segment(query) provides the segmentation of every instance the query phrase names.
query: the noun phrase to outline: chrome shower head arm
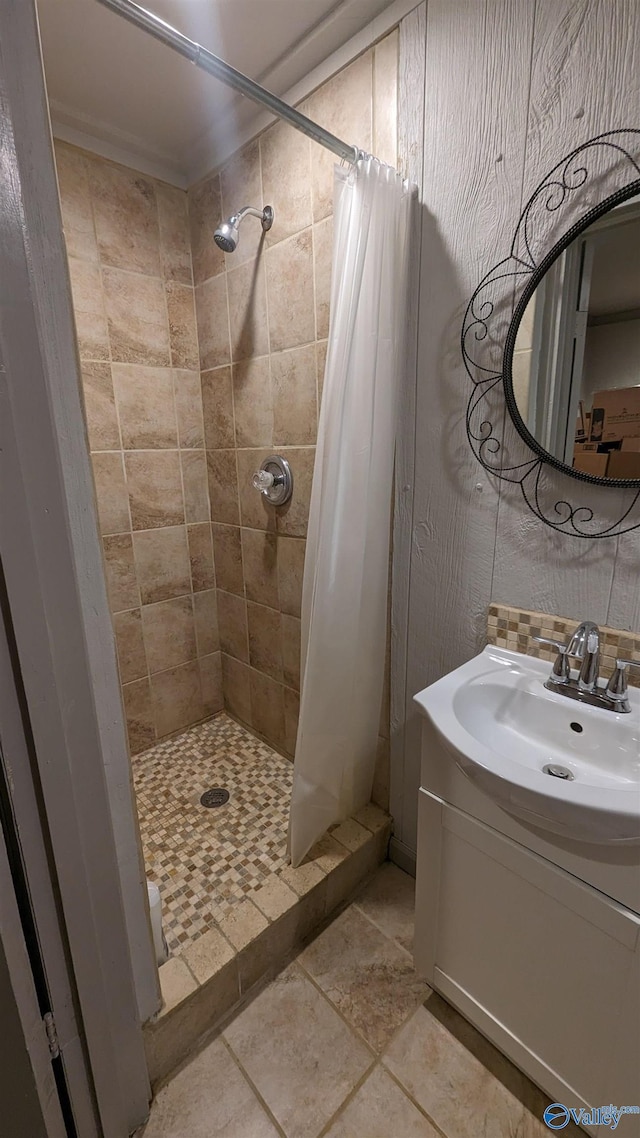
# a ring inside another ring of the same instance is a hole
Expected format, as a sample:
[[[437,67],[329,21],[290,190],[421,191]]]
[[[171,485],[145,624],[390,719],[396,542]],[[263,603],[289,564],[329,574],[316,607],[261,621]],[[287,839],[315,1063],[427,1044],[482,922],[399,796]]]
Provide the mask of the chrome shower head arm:
[[[266,232],[272,227],[274,216],[274,212],[272,206],[265,206],[262,210],[249,206],[244,206],[237,213],[233,215],[233,220],[238,227],[244,217],[248,215],[257,217],[261,220],[263,231]]]

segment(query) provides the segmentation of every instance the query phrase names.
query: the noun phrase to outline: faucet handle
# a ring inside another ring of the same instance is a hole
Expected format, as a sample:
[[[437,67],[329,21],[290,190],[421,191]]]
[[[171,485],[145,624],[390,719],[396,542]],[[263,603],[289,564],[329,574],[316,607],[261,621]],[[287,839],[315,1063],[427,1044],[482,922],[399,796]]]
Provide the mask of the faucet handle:
[[[605,692],[606,696],[614,702],[623,703],[627,698],[627,668],[640,668],[640,663],[620,658],[616,658],[616,667],[607,684]]]
[[[569,646],[553,639],[538,636],[534,636],[533,640],[538,643],[554,648],[557,654],[552,670],[552,675],[557,683],[567,684],[570,678],[569,651]]]

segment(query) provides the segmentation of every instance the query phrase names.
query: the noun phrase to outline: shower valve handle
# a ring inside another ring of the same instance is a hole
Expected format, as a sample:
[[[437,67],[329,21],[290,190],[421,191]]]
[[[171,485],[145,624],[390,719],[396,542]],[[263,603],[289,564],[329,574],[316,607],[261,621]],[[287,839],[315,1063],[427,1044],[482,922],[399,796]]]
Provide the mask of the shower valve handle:
[[[253,473],[252,483],[255,488],[265,493],[280,481],[283,481],[275,476],[268,470],[260,469]]]
[[[291,498],[293,487],[293,476],[288,461],[277,455],[271,455],[262,462],[260,468],[252,475],[252,484],[271,505],[278,506],[284,505]]]

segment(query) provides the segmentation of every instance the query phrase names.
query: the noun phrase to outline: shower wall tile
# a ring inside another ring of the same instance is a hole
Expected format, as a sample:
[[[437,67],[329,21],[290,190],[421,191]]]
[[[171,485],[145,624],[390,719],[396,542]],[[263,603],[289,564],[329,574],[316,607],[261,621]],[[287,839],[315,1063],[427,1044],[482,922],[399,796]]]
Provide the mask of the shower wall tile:
[[[61,143],[56,144],[65,233],[69,252],[88,429],[108,585],[131,751],[147,748],[177,723],[184,726],[222,708],[222,685],[218,638],[203,407],[191,259],[191,234],[187,195],[180,190]],[[225,268],[222,255],[208,245],[203,231],[199,266]],[[168,714],[160,702],[167,691],[177,693],[175,715]],[[149,676],[164,673],[167,678],[154,684],[153,699]],[[231,446],[233,440],[233,409],[231,401]]]
[[[110,356],[108,327],[99,265],[73,257],[69,257],[69,268],[79,353],[82,360],[109,360]]]
[[[222,214],[219,175],[213,175],[189,189],[187,196],[194,283],[199,284],[225,271],[224,255],[214,242],[213,236]]]
[[[264,531],[243,528],[242,532],[242,548],[244,575],[244,585],[247,599],[274,608],[279,608],[278,577],[278,563],[277,558],[278,540],[275,534]]]
[[[308,227],[312,222],[311,183],[311,140],[284,122],[277,122],[261,136],[260,143],[261,153],[263,202],[272,206],[275,214],[275,224],[266,236],[266,245],[272,245]]]
[[[189,221],[187,197],[184,192],[172,186],[157,182],[155,184],[160,240],[160,255],[162,274],[165,280],[180,282],[189,286],[193,285],[191,258]]]
[[[269,345],[264,255],[262,253],[257,259],[227,270],[227,278],[232,358],[235,362],[268,353]]]
[[[245,663],[249,663],[248,635],[246,603],[244,599],[236,595],[218,589],[218,621],[221,651]]]
[[[237,448],[271,447],[273,438],[273,414],[270,371],[270,361],[268,356],[260,356],[233,365],[233,397],[235,420],[235,435]]]
[[[222,651],[221,656],[224,706],[231,714],[244,723],[250,724],[251,720],[250,693],[250,670],[248,666]]]
[[[283,613],[281,619],[282,653],[283,677],[285,684],[299,692],[300,686],[300,655],[301,623],[299,618]]]
[[[271,374],[273,413],[273,446],[315,444],[317,431],[316,349],[314,343],[304,347],[273,354],[271,358]]]
[[[216,580],[214,568],[212,540],[210,523],[187,525],[188,549],[193,593],[215,588]]]
[[[177,450],[125,451],[125,466],[133,530],[147,530],[153,528],[179,525],[185,521],[185,514],[180,467],[180,456]],[[203,520],[194,517],[194,521]]]
[[[160,237],[154,180],[131,170],[92,158],[89,162],[89,183],[101,264],[145,274],[154,277],[160,277]]]
[[[289,502],[277,511],[277,528],[279,533],[297,537],[306,537],[315,455],[315,447],[291,448],[281,446],[279,450],[282,456],[289,462],[294,473],[294,492]]]
[[[316,311],[316,336],[318,340],[325,340],[329,333],[329,315],[333,238],[333,216],[328,217],[314,226],[313,232]]]
[[[102,275],[108,324],[111,357],[114,362],[147,364],[158,366],[170,366],[169,332],[163,282],[159,279],[114,268],[102,270]]]
[[[252,475],[259,467],[263,460],[271,454],[271,447],[258,449],[240,449],[236,451],[237,457],[238,483],[239,501],[242,526],[254,529],[276,531],[276,509],[252,485]]]
[[[397,28],[377,44],[374,50],[373,71],[373,152],[381,160],[395,166],[397,161],[397,101],[399,48]]]
[[[139,584],[142,603],[147,604],[188,594],[191,589],[190,563],[187,544],[185,526],[159,528],[133,533],[133,546],[135,553],[135,570]]]
[[[283,613],[299,617],[301,612],[302,589],[306,541],[301,539],[279,536],[277,550],[279,607]]]
[[[285,749],[285,735],[284,686],[265,674],[252,668],[250,672],[250,691],[251,725],[258,734],[268,740],[273,740],[273,744],[276,749],[281,751]]]
[[[138,365],[122,364],[112,364],[112,370],[114,390],[124,449],[137,449],[176,448],[178,440],[173,387],[172,371],[168,368],[155,368]]]
[[[197,327],[201,370],[206,370],[224,365],[230,362],[231,356],[229,336],[229,324],[226,279],[226,274],[222,274],[206,281],[195,288]]]
[[[220,172],[222,204],[222,216],[226,218],[247,204],[259,207],[263,202],[259,141],[255,140],[234,155]],[[264,242],[264,236],[258,219],[251,219],[243,222],[242,237],[237,249],[232,255],[224,254],[227,270],[234,268],[239,264],[255,258]],[[214,229],[221,219],[215,220]]]
[[[166,302],[169,327],[171,362],[173,368],[199,368],[199,354],[196,327],[193,287],[169,280],[165,285]]]
[[[214,561],[216,568],[216,579],[218,588],[244,597],[243,555],[240,532],[240,528],[236,526],[213,524],[212,529],[214,553]]]
[[[249,659],[252,667],[276,680],[283,681],[281,630],[281,615],[279,611],[248,601],[247,608],[249,646]]]
[[[237,478],[236,455],[235,450],[221,450],[207,451],[206,455],[207,459],[211,520],[230,525],[238,525],[240,520],[238,500],[238,483]]]
[[[204,421],[205,444],[208,451],[235,447],[234,414],[231,368],[227,366],[209,371],[205,371],[201,374]]]
[[[271,247],[267,252],[266,260],[270,350],[275,352],[313,341],[315,334],[312,232],[309,228]]]
[[[85,412],[91,452],[122,449],[110,364],[83,360],[81,367],[82,383],[84,396]]]

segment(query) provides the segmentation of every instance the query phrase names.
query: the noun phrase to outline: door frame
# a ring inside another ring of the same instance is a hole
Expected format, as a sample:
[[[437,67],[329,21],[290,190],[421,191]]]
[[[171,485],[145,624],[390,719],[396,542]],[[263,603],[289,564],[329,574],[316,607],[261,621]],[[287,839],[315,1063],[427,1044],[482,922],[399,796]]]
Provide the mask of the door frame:
[[[159,1008],[159,986],[150,932],[144,872],[140,854],[112,628],[108,606],[82,403],[80,374],[35,5],[35,0],[4,0],[0,7],[0,298],[0,550],[20,671],[69,950],[69,964],[76,990],[104,1138],[124,1138],[148,1113],[149,1087],[140,1023]]]

